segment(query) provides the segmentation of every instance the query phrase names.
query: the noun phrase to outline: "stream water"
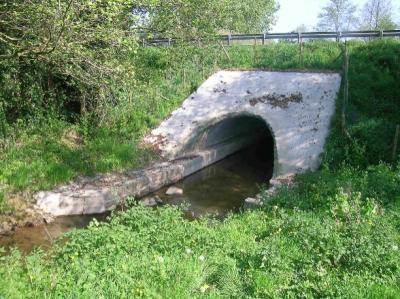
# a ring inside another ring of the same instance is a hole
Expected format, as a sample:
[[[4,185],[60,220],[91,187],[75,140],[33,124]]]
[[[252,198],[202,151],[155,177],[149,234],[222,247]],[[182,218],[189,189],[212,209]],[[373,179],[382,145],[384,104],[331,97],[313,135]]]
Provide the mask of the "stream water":
[[[167,204],[179,205],[184,204],[184,210],[186,218],[193,219],[206,214],[222,219],[228,212],[240,210],[245,198],[254,196],[258,193],[260,185],[267,184],[272,175],[272,155],[265,155],[264,146],[260,146],[247,149],[231,156],[196,173],[174,185],[184,190],[183,196],[165,196],[166,187],[148,196],[159,196]],[[39,246],[45,249],[51,246],[52,240],[73,229],[85,228],[94,219],[105,222],[110,213],[97,215],[75,216],[58,217],[53,223],[27,228],[20,228],[14,234],[7,236],[0,236],[0,245],[8,249],[12,247],[18,247],[21,251],[26,253]],[[264,152],[263,156],[259,154],[260,150]]]

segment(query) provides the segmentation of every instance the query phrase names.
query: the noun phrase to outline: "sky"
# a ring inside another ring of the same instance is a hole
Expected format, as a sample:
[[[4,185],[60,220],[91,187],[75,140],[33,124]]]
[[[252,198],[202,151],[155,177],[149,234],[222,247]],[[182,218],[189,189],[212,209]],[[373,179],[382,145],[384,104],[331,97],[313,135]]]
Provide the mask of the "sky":
[[[277,0],[280,4],[280,8],[277,14],[278,20],[272,31],[275,32],[288,32],[292,31],[301,24],[305,24],[309,30],[313,30],[313,27],[318,23],[317,17],[322,7],[328,3],[328,0]],[[366,0],[353,0],[352,2],[360,8],[365,4]],[[393,5],[396,11],[400,11],[400,0],[392,0]],[[396,20],[399,20],[398,16],[396,16]]]

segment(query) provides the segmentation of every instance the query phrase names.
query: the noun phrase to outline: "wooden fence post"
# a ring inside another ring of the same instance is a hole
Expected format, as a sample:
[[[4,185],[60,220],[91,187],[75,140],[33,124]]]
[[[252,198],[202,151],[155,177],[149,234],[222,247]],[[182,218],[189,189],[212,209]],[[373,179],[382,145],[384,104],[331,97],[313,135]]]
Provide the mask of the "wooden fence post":
[[[6,118],[4,110],[1,101],[0,103],[0,119],[1,131],[4,138],[6,138],[7,134],[6,129]]]
[[[338,43],[339,42],[341,41],[342,33],[342,32],[338,32],[337,35],[336,39]]]
[[[392,157],[392,161],[395,162],[396,160],[396,158],[398,143],[400,131],[400,125],[398,125],[397,124],[396,129],[394,141],[394,143]]]
[[[223,44],[221,40],[220,45],[222,48],[224,52],[228,59],[229,61],[230,59],[230,57]]]
[[[263,34],[262,41],[262,45],[265,45],[266,35],[265,31]]]
[[[349,91],[348,72],[349,64],[348,49],[348,45],[346,41],[345,43],[344,56],[344,78],[345,82],[344,83],[344,94],[342,110],[342,129],[345,134],[347,133],[346,126],[346,120],[345,116],[346,112],[346,108],[348,101]]]
[[[257,61],[257,47],[256,49],[257,42],[255,37],[254,41],[253,50],[253,66],[255,66]]]
[[[300,67],[303,67],[303,43],[301,39],[299,46],[300,48]]]
[[[232,45],[231,44],[231,34],[229,34],[228,37],[228,46]]]

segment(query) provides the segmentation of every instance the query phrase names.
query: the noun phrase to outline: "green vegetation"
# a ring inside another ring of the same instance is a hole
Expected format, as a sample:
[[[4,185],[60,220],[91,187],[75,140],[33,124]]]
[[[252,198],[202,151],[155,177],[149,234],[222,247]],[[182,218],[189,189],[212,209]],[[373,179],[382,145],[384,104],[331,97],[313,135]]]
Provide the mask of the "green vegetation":
[[[135,12],[140,14],[142,20],[140,28],[159,36],[160,32],[165,37],[198,38],[206,36],[214,36],[217,31],[240,32],[261,32],[270,30],[278,8],[277,1],[273,0],[249,0],[245,2],[239,0],[221,1],[206,0],[200,1],[195,0],[151,1],[136,1],[143,2],[135,7]]]
[[[384,165],[378,165],[362,171],[347,168],[335,173],[316,173],[301,177],[297,188],[282,191],[270,202],[258,210],[234,215],[222,222],[206,219],[190,222],[182,218],[182,213],[176,208],[163,208],[155,210],[136,207],[112,217],[109,223],[93,222],[89,228],[70,233],[68,243],[55,248],[49,253],[37,252],[23,259],[16,250],[9,256],[1,259],[5,266],[0,268],[0,293],[7,298],[132,298],[313,298],[398,298],[400,281],[399,214],[400,175]]]
[[[257,210],[232,215],[222,222],[206,219],[190,222],[184,219],[178,209],[170,207],[153,210],[135,207],[112,217],[109,223],[93,222],[89,228],[70,233],[65,244],[60,243],[47,252],[38,251],[23,258],[17,250],[0,261],[0,294],[7,298],[33,297],[60,298],[126,298],[130,297],[155,298],[247,298],[400,298],[400,160],[391,161],[395,125],[400,123],[400,98],[395,89],[400,79],[400,43],[395,40],[366,42],[350,42],[350,93],[346,116],[348,136],[343,134],[340,113],[334,119],[320,171],[299,176],[296,187],[285,189]],[[139,71],[137,89],[120,91],[117,105],[104,105],[101,120],[94,128],[84,121],[73,124],[53,118],[24,125],[5,143],[1,161],[1,182],[10,190],[49,188],[78,174],[122,169],[140,164],[149,153],[139,150],[130,151],[149,128],[155,125],[182,101],[207,76],[219,68],[247,68],[341,70],[343,63],[340,44],[327,42],[305,43],[302,57],[297,44],[280,43],[263,47],[234,46],[228,49],[229,58],[218,46],[198,47],[144,48],[132,60]],[[341,112],[342,94],[337,101]],[[49,149],[49,154],[43,155],[43,149]]]
[[[382,30],[395,30],[397,26],[395,18],[395,9],[392,0],[366,0],[361,8],[359,7],[357,2],[350,0],[329,0],[324,6],[318,16],[319,21],[316,28],[320,31],[337,31],[335,32],[354,30],[371,30],[375,31]]]

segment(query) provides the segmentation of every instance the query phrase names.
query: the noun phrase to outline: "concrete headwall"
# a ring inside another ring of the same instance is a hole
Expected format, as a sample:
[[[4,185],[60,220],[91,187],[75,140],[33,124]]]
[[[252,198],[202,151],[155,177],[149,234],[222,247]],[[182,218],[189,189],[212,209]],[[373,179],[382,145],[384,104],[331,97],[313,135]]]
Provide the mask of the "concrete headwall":
[[[335,109],[335,100],[340,88],[341,76],[336,73],[266,72],[262,71],[220,71],[209,78],[196,92],[189,96],[177,110],[146,138],[147,142],[159,150],[164,157],[171,159],[193,154],[202,147],[209,148],[217,147],[222,144],[230,143],[233,153],[241,145],[250,144],[257,132],[243,126],[254,126],[248,119],[252,117],[263,120],[273,137],[275,145],[275,159],[274,172],[276,176],[293,174],[309,170],[314,170],[320,165],[320,158],[329,129],[331,118]],[[235,124],[235,120],[244,119],[248,118],[240,125]]]

